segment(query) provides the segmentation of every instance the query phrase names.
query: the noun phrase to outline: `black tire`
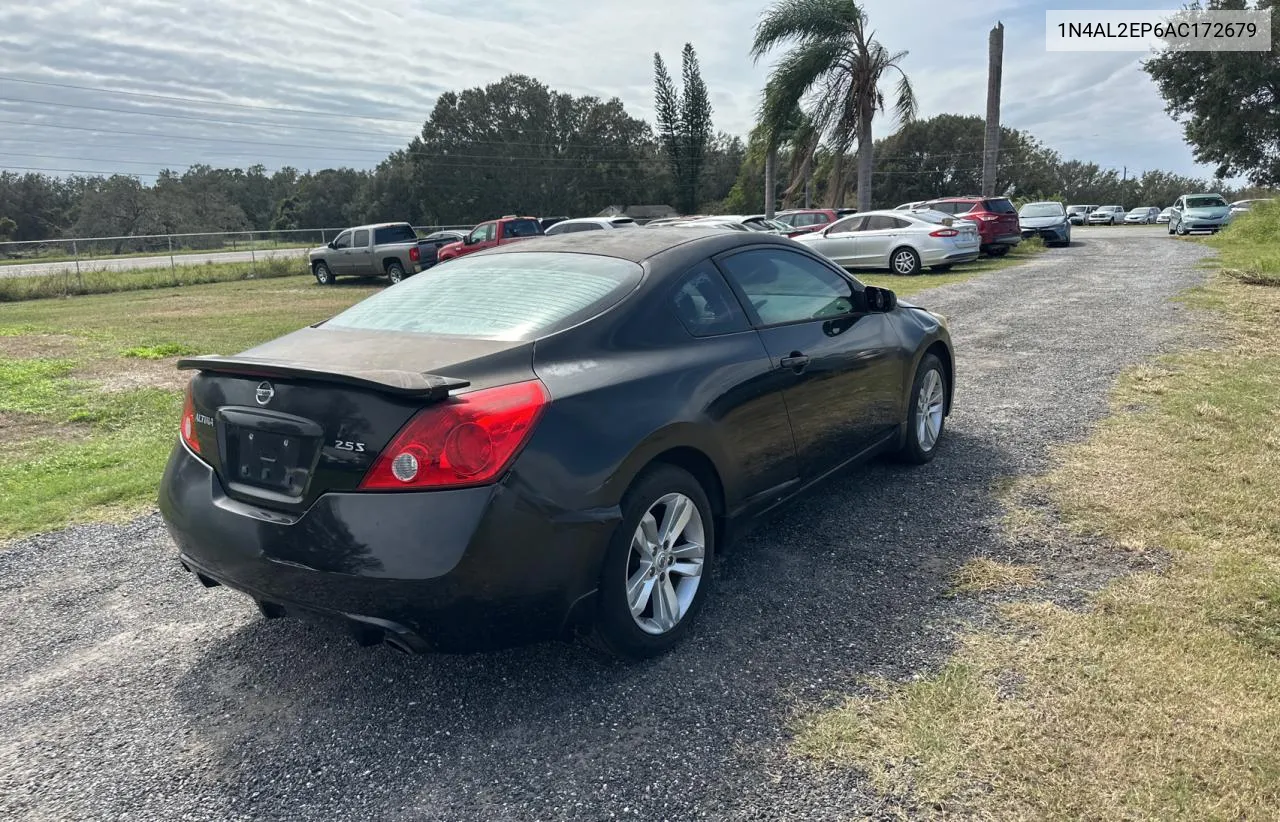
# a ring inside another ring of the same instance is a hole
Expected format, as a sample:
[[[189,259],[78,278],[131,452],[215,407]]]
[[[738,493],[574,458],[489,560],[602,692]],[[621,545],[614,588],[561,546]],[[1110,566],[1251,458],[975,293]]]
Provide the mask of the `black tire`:
[[[990,254],[994,257],[1003,257],[1009,253],[1009,246],[1005,245],[991,247]]]
[[[1175,229],[1173,227],[1171,223],[1170,222],[1167,232],[1169,235],[1173,235],[1175,233]]]
[[[589,642],[607,653],[629,659],[646,659],[666,653],[685,636],[705,601],[711,581],[709,572],[715,556],[716,536],[711,507],[705,491],[699,482],[687,472],[670,464],[658,463],[649,467],[636,478],[622,499],[622,517],[610,541],[602,567],[595,624]],[[632,538],[646,515],[665,495],[680,493],[692,501],[702,519],[704,538],[704,555],[699,583],[687,608],[673,628],[660,635],[644,631],[632,615],[627,595],[627,579],[632,570]]]
[[[941,265],[935,265],[930,267],[930,270],[935,273],[944,273],[951,270],[954,266],[951,264],[943,264]]]
[[[1175,233],[1179,236],[1186,236],[1190,233],[1185,227],[1183,223],[1180,221],[1176,229]]]
[[[313,273],[319,285],[330,285],[334,284],[336,278],[325,262],[317,262],[313,267]]]
[[[904,246],[896,249],[890,254],[890,269],[892,273],[903,276],[915,276],[920,274],[922,270],[921,260],[918,253],[912,248]]]
[[[946,372],[940,360],[934,354],[927,354],[918,366],[910,395],[905,423],[906,431],[903,444],[897,455],[900,461],[912,464],[925,464],[932,460],[945,433],[946,411],[945,403],[948,392],[946,380]],[[937,435],[932,444],[921,441],[919,421],[920,411],[920,396],[930,373],[936,373],[941,389],[944,404]]]
[[[385,273],[392,284],[396,284],[402,282],[405,278],[405,271],[401,264],[397,262],[392,262],[387,267]]]

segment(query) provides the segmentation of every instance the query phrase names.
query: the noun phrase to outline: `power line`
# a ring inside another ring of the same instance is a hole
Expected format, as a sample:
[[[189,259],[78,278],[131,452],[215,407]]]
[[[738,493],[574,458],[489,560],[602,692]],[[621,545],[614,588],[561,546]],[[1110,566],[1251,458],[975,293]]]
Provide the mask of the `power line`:
[[[160,112],[135,110],[19,98],[0,97],[0,102],[16,103],[131,115],[157,117],[187,121],[209,123],[226,126],[268,128],[276,128],[370,137],[369,132],[256,121],[237,121]]]
[[[419,121],[372,116],[273,106],[245,104],[143,92],[139,92],[29,79],[0,75],[0,81],[50,87],[71,89],[143,98],[245,109],[320,116],[347,119],[352,119],[418,125]]]
[[[358,146],[302,144],[283,142],[215,137],[198,137],[157,132],[148,132],[63,124],[5,120],[0,120],[0,124],[5,124],[23,127],[52,128],[97,133],[216,143],[228,143],[277,147],[316,149],[326,151],[341,151],[378,154],[385,157],[396,152],[437,156],[419,149],[401,148],[371,148]],[[468,139],[468,145],[540,147],[549,147],[545,141],[536,143],[502,140],[490,140]],[[571,143],[568,147],[576,149],[588,149],[593,148],[617,150],[622,146],[607,144]],[[506,155],[483,155],[498,158]],[[8,138],[0,137],[0,142],[5,142]]]

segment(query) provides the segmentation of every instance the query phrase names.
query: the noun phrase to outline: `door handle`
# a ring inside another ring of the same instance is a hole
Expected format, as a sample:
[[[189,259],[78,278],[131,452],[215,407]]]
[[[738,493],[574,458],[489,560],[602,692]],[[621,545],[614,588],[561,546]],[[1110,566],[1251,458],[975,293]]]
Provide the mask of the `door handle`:
[[[810,358],[799,351],[793,351],[791,354],[780,359],[780,367],[793,370],[797,374],[802,373],[810,362]]]

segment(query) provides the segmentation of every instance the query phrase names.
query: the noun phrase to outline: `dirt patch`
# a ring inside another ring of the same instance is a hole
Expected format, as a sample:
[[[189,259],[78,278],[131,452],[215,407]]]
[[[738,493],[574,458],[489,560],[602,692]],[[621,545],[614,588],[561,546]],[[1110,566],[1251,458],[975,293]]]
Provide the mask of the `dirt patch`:
[[[0,357],[16,359],[55,358],[63,358],[76,354],[81,342],[73,336],[57,334],[22,334],[13,336],[0,336]]]
[[[41,438],[51,438],[63,443],[81,440],[88,434],[88,427],[80,425],[53,422],[36,415],[10,411],[0,411],[0,440],[6,444],[6,458],[23,459],[35,450],[30,444]]]
[[[95,382],[104,393],[116,393],[145,388],[158,388],[168,390],[184,390],[191,376],[190,372],[181,372],[176,369],[177,357],[157,360],[150,360],[134,358],[112,358],[94,361],[73,371],[71,377]]]

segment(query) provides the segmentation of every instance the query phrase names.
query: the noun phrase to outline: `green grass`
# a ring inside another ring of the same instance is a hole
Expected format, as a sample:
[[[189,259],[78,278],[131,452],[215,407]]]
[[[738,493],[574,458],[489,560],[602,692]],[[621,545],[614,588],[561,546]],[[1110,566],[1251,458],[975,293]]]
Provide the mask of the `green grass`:
[[[152,360],[158,360],[175,357],[197,354],[198,350],[193,347],[179,343],[168,342],[149,346],[138,346],[126,349],[122,353],[123,357]]]
[[[273,257],[256,263],[208,263],[171,268],[165,267],[119,270],[100,270],[14,277],[0,277],[0,303],[60,297],[179,287],[199,284],[286,277],[306,273],[306,260]]]
[[[1280,286],[1280,203],[1258,203],[1248,212],[1237,216],[1228,227],[1218,234],[1201,240],[1219,251],[1221,265],[1224,273],[1249,284]]]
[[[332,315],[378,289],[361,283],[320,288],[308,275],[13,303],[0,306],[0,336],[6,356],[0,359],[0,421],[8,420],[18,433],[0,454],[0,540],[75,523],[133,514],[152,506],[161,470],[175,439],[182,398],[171,360],[190,353],[234,353]],[[121,376],[153,378],[155,385],[127,383],[122,391],[110,387]],[[72,340],[57,357],[44,354],[51,340]]]
[[[794,749],[807,758],[861,769],[880,793],[903,799],[918,818],[1274,820],[1280,807],[1280,412],[1280,291],[1221,278],[1185,298],[1190,306],[1215,312],[1222,345],[1216,349],[1188,352],[1133,369],[1122,377],[1113,396],[1113,414],[1089,441],[1064,448],[1049,475],[1020,481],[1007,491],[1011,535],[1046,540],[1086,533],[1097,551],[1168,553],[1167,567],[1158,573],[1137,573],[1107,585],[1082,611],[1063,608],[1024,590],[1021,600],[998,606],[1004,625],[971,629],[938,673],[908,682],[871,681],[867,692],[802,720]],[[1062,515],[1058,524],[1024,500],[1047,497]]]
[[[907,297],[927,289],[966,281],[980,275],[1017,266],[1047,250],[1040,238],[1033,238],[1024,241],[1003,257],[981,257],[976,261],[959,265],[947,272],[938,274],[926,271],[920,275],[910,277],[892,274],[882,270],[854,271],[855,276],[864,283],[893,290],[899,297]]]

